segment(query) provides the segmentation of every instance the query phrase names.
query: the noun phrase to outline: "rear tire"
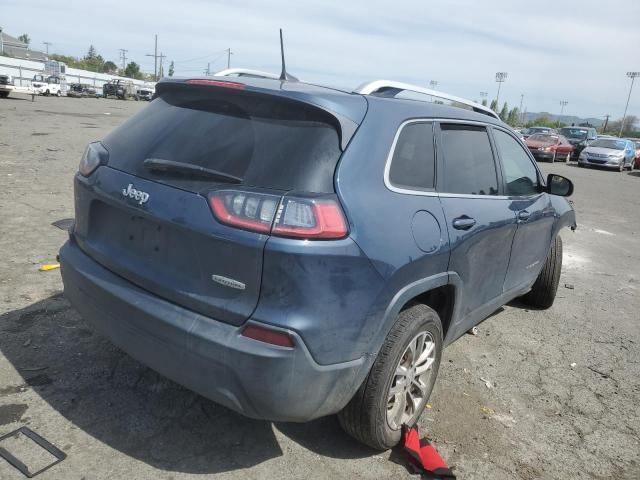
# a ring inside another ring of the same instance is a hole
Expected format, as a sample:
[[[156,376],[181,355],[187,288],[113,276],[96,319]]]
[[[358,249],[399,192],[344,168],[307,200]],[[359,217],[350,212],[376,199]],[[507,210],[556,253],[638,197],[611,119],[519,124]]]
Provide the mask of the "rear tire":
[[[401,312],[386,339],[367,377],[352,399],[338,415],[339,422],[347,433],[361,442],[379,450],[386,450],[398,444],[401,438],[401,423],[413,426],[418,420],[425,407],[434,385],[440,363],[443,341],[441,321],[437,313],[426,305],[415,304]],[[413,362],[415,358],[416,365],[431,365],[421,374],[417,374]],[[414,357],[413,353],[420,344],[420,338],[425,340],[424,349]],[[391,387],[398,392],[391,394]],[[424,354],[428,360],[421,360]],[[405,385],[411,386],[408,390]]]
[[[555,299],[560,277],[562,264],[563,250],[561,237],[558,234],[552,244],[544,265],[535,282],[532,288],[527,294],[522,297],[522,301],[527,304],[537,308],[544,309],[550,308],[553,304]]]

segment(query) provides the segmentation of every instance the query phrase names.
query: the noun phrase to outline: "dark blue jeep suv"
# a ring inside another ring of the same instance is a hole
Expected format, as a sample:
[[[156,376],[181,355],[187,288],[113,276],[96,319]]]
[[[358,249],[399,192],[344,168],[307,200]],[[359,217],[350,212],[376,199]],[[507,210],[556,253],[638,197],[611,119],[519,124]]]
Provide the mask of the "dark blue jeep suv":
[[[415,424],[433,388],[443,348],[515,297],[541,309],[553,305],[562,261],[561,227],[575,227],[575,214],[566,198],[574,190],[570,181],[554,174],[544,179],[522,141],[486,108],[471,104],[471,109],[400,98],[384,85],[364,95],[296,82],[244,77],[160,81],[153,101],[101,141],[88,145],[75,178],[75,224],[60,254],[65,293],[77,310],[99,331],[132,356],[176,382],[247,416],[278,421],[304,421],[336,413],[347,433],[376,448],[385,449],[399,442],[401,426]]]

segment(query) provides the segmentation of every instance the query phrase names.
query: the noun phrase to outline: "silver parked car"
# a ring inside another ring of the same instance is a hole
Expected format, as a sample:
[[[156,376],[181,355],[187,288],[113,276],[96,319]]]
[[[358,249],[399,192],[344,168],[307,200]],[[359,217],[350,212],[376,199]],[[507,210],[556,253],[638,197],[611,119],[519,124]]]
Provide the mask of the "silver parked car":
[[[598,166],[617,169],[622,172],[625,168],[632,170],[635,157],[635,148],[633,142],[624,139],[614,138],[599,138],[593,142],[581,152],[578,161],[578,166],[582,167],[587,166]]]

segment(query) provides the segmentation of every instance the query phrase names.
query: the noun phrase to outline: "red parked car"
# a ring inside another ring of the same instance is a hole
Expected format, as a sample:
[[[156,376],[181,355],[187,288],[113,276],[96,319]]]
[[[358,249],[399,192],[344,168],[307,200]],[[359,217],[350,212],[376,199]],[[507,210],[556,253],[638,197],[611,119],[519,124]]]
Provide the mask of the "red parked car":
[[[636,139],[628,139],[633,142],[635,147],[635,157],[633,169],[640,169],[640,140]]]
[[[575,148],[564,136],[557,134],[535,134],[527,138],[525,143],[537,161],[546,160],[551,162],[560,161],[568,162]]]

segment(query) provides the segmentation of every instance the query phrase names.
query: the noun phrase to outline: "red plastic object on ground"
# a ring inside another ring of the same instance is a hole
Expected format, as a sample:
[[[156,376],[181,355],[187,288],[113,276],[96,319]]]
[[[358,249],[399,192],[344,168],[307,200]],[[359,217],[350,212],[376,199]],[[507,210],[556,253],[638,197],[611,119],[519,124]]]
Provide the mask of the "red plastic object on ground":
[[[403,429],[403,444],[405,449],[412,458],[412,466],[416,469],[416,473],[421,473],[423,479],[442,480],[455,480],[456,478],[451,470],[428,440],[420,438],[417,425],[409,429],[405,426]]]

